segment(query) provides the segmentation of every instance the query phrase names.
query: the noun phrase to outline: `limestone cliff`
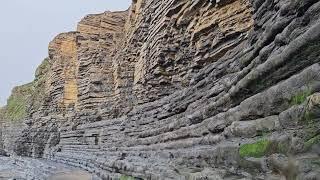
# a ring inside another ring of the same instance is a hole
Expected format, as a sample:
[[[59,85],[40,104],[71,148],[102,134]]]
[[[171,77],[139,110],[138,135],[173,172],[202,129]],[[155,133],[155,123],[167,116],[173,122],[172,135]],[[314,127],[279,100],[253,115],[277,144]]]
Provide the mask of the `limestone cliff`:
[[[14,147],[8,148],[3,144],[7,152],[25,156],[40,157],[83,168],[98,175],[101,179],[121,179],[133,177],[141,179],[315,179],[320,176],[319,158],[320,140],[320,63],[320,2],[316,0],[178,0],[133,0],[132,5],[127,11],[88,15],[79,22],[77,31],[60,34],[49,44],[48,68],[42,71],[44,81],[32,91],[41,92],[41,96],[33,96],[25,106],[24,122],[18,121],[21,126],[28,126],[10,136],[5,130],[18,125],[7,125],[2,128],[2,141],[14,143]]]

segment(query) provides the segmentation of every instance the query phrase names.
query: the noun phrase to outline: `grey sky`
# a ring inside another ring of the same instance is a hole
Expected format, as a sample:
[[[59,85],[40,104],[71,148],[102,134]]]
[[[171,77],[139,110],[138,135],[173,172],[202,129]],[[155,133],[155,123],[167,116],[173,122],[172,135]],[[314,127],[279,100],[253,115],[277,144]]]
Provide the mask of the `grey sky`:
[[[13,87],[19,85],[32,81],[34,76],[34,72],[36,68],[47,55],[47,50],[48,44],[58,33],[76,30],[75,29],[78,21],[87,14],[98,13],[108,10],[114,11],[119,10],[126,10],[129,6],[132,0],[1,0],[0,5],[0,21],[1,25],[0,32],[0,106],[5,105],[7,99]]]

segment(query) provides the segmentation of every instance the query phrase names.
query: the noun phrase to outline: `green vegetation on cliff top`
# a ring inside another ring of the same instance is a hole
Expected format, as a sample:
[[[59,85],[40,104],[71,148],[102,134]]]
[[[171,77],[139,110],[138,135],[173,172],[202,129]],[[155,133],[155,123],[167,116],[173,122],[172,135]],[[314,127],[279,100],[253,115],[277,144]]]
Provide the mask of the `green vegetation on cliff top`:
[[[12,120],[14,121],[22,119],[27,116],[28,100],[33,92],[34,90],[33,83],[30,83],[25,85],[19,86],[13,89],[12,95],[10,96],[7,102],[7,106],[5,107],[4,118],[4,119],[8,120]]]
[[[32,107],[33,109],[41,107],[40,106],[41,102],[43,99],[46,77],[46,72],[49,70],[50,66],[48,59],[45,59],[42,63],[37,69],[35,75],[35,79],[33,82],[20,86],[14,88],[10,97],[8,98],[6,106],[0,109],[0,119],[4,120],[15,121],[21,120],[27,117],[29,108]]]
[[[31,97],[31,102],[30,107],[33,109],[39,109],[41,106],[45,97],[46,82],[48,78],[47,75],[48,75],[47,73],[50,69],[51,67],[48,59],[45,59],[42,63],[37,69],[35,75],[35,79],[33,83],[35,88],[34,87],[34,92]]]

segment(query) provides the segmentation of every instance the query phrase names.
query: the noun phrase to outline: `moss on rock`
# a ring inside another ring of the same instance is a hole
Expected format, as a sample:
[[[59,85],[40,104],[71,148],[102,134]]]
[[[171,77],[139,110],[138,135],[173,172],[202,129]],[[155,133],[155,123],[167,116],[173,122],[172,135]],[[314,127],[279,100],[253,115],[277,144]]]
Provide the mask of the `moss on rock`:
[[[304,144],[306,149],[310,149],[312,146],[320,143],[320,135],[318,135],[314,137],[305,142],[305,144]]]
[[[135,180],[137,179],[131,176],[122,175],[120,178],[120,180]]]
[[[249,144],[245,144],[241,146],[240,145],[239,153],[242,158],[247,157],[253,157],[258,158],[262,157],[267,154],[269,146],[271,145],[271,141],[267,140],[261,140],[255,143]]]

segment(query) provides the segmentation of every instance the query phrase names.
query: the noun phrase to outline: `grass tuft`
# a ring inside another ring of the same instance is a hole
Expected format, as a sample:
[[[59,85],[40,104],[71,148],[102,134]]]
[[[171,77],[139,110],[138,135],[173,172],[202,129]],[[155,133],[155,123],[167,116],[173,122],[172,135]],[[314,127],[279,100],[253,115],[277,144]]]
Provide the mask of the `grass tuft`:
[[[310,89],[308,89],[302,92],[297,93],[296,95],[292,97],[290,101],[292,103],[289,103],[293,106],[294,105],[299,105],[303,103],[312,93]]]

